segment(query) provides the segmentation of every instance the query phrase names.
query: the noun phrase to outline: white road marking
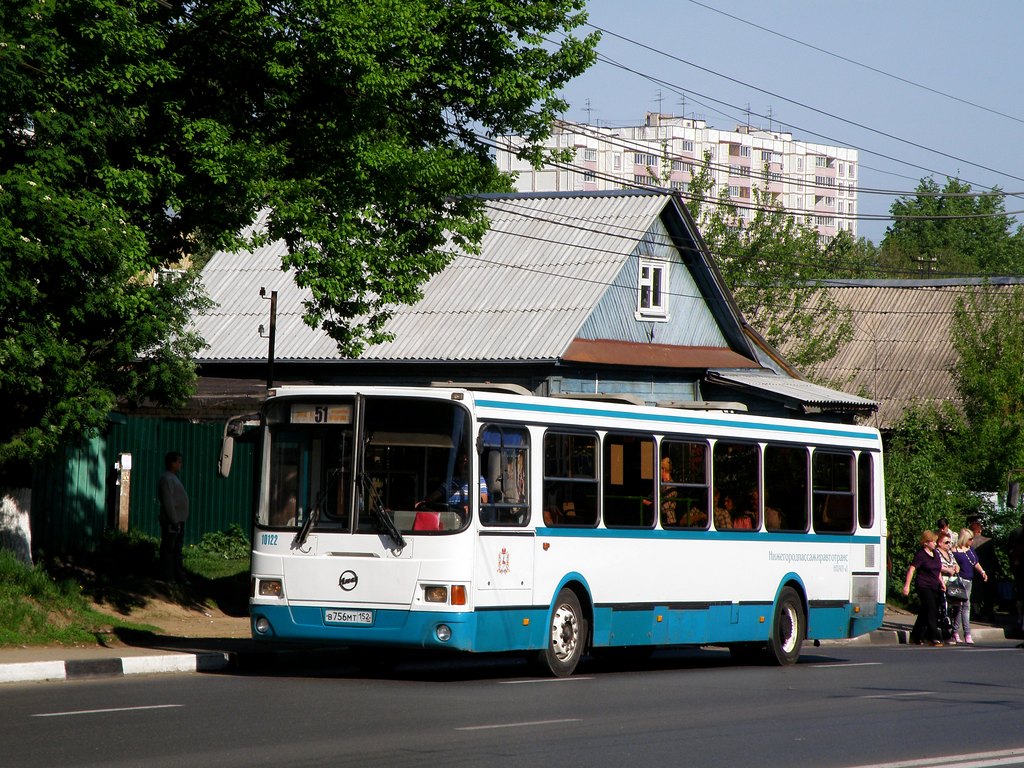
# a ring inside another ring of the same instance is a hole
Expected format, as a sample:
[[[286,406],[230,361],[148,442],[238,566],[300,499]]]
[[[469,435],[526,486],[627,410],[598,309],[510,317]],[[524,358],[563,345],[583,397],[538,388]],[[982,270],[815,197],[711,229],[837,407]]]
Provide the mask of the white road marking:
[[[513,728],[560,724],[572,722],[580,722],[581,718],[568,718],[539,721],[530,721],[526,722],[497,724],[459,727],[454,730],[460,731],[470,731],[494,729]]]
[[[99,709],[72,711],[45,713],[33,714],[32,717],[58,717],[109,713],[129,711],[136,711],[184,707],[184,705],[176,704],[164,704],[162,705],[156,705]]]
[[[840,668],[864,666],[871,666],[882,665],[882,662],[851,662],[849,663],[836,663],[832,664],[828,663],[807,665],[811,668]]]
[[[901,697],[924,696],[934,695],[936,691],[909,691],[896,693],[898,692],[863,696],[859,698],[874,699],[883,699]]]
[[[1016,749],[942,756],[892,762],[870,764],[848,767],[852,768],[939,768],[943,766],[955,766],[959,768],[992,768],[996,766],[1017,765],[1024,764],[1024,747]]]

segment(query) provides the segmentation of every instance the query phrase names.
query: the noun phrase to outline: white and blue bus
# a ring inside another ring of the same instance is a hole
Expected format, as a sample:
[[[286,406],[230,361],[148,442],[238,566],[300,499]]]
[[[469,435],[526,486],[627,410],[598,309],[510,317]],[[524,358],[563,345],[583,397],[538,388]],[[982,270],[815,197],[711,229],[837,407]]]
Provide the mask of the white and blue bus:
[[[273,389],[261,412],[259,490],[252,558],[251,626],[255,639],[383,649],[450,649],[467,652],[529,652],[553,675],[570,675],[585,652],[617,648],[723,645],[740,655],[793,664],[805,639],[850,638],[879,627],[885,602],[885,530],[881,440],[876,429],[818,421],[760,417],[734,409],[657,407],[609,401],[547,397],[468,387],[306,387]]]

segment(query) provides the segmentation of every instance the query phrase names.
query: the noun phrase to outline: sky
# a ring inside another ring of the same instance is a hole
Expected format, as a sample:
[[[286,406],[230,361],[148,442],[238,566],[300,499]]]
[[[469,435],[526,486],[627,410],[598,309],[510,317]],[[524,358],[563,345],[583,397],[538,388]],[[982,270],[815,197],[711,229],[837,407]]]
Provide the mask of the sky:
[[[1006,194],[1006,211],[1024,212],[1024,0],[981,0],[977,3],[927,0],[588,0],[588,24],[607,30],[598,46],[600,60],[563,90],[567,119],[606,126],[641,125],[648,110],[704,119],[709,126],[730,131],[737,125],[749,123],[790,131],[797,140],[858,148],[860,156],[859,234],[879,245],[886,229],[891,205],[898,195],[911,195],[923,177],[932,176],[941,187],[949,176],[956,176],[981,192],[998,185]]]

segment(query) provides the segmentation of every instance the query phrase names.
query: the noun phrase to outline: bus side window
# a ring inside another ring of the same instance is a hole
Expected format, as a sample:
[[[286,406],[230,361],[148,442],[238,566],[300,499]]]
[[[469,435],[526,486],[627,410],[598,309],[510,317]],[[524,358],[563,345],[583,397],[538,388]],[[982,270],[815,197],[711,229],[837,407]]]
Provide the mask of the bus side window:
[[[706,528],[709,520],[708,509],[710,496],[708,485],[707,447],[705,443],[676,440],[667,438],[661,441],[659,469],[660,476],[659,489],[661,527]]]
[[[767,531],[807,532],[809,519],[807,502],[808,480],[808,450],[803,447],[768,444],[764,450],[764,483],[765,487],[764,514]]]
[[[858,491],[857,495],[858,523],[861,528],[869,528],[874,525],[873,472],[873,456],[863,451],[858,458]]]
[[[610,528],[651,528],[654,524],[656,507],[655,490],[655,466],[654,451],[655,445],[653,437],[647,436],[609,433],[604,437],[602,486],[602,504],[604,524]]]
[[[715,442],[712,455],[713,465],[713,491],[714,505],[713,516],[716,529],[737,529],[756,530],[760,528],[757,506],[757,490],[759,483],[759,450],[757,444],[720,441]]]
[[[488,500],[481,505],[481,524],[487,526],[526,526],[529,521],[528,477],[529,459],[529,433],[525,428],[491,424],[483,427],[480,434],[480,467],[488,488]]]
[[[587,526],[591,527],[597,524],[598,497],[597,466],[597,437],[593,435],[554,433],[548,432],[544,439],[544,478],[543,485],[545,522],[550,525]]]
[[[812,455],[813,502],[813,523],[815,531],[850,533],[854,531],[853,464],[853,455],[846,453],[835,453],[819,450]]]

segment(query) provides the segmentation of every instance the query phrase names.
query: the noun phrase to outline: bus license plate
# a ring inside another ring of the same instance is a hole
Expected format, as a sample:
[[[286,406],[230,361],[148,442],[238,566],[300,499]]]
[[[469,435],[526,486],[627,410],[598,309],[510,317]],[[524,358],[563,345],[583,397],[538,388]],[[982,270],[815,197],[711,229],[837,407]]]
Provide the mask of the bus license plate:
[[[374,611],[370,610],[340,610],[330,609],[324,611],[324,621],[328,624],[341,624],[372,625],[374,620]]]

